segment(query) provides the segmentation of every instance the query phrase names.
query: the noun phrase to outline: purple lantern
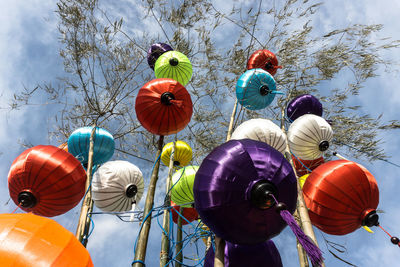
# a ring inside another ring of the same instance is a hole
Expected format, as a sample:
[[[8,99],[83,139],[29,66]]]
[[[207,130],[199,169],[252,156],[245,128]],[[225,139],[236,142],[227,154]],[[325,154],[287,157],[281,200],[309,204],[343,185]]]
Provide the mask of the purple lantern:
[[[270,240],[267,241],[259,244],[253,245],[239,245],[227,242],[226,243],[224,251],[225,256],[224,261],[224,267],[241,267],[245,266],[270,267],[283,267],[279,252],[274,243]],[[210,247],[205,257],[204,263],[204,267],[214,267],[214,252],[213,247]]]
[[[304,94],[299,96],[298,96],[290,101],[287,107],[286,112],[288,118],[292,121],[293,121],[299,117],[306,114],[313,114],[318,116],[322,116],[323,113],[323,109],[322,105],[318,99],[312,95],[308,94]]]
[[[147,60],[150,67],[150,68],[154,70],[155,63],[160,56],[164,53],[173,50],[171,46],[167,44],[163,43],[156,43],[152,44],[147,53]]]
[[[223,239],[236,244],[254,244],[263,242],[279,234],[287,225],[275,208],[270,208],[275,205],[274,197],[285,204],[288,211],[292,214],[296,208],[297,194],[297,186],[296,177],[290,164],[281,153],[265,143],[248,139],[241,140],[231,140],[213,150],[203,161],[196,175],[193,189],[196,209],[202,220],[215,234]]]

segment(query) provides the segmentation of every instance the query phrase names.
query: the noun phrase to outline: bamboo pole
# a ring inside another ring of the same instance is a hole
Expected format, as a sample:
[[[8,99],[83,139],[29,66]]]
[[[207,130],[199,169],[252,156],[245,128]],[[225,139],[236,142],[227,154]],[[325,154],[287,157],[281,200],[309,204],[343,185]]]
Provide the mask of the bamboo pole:
[[[181,251],[182,249],[183,244],[182,243],[182,220],[181,216],[178,216],[177,227],[176,247],[176,258],[177,262],[175,263],[175,267],[181,267],[181,263],[183,260],[183,251]],[[179,212],[181,214],[183,214],[183,207],[180,207]]]
[[[151,212],[153,208],[154,202],[154,198],[157,180],[158,180],[158,175],[160,163],[159,157],[161,153],[163,145],[164,136],[160,136],[158,143],[158,149],[156,155],[156,161],[152,172],[144,209],[144,215],[146,219],[143,223],[141,230],[139,234],[138,241],[136,248],[134,261],[131,265],[135,267],[145,266],[144,262],[146,254],[148,239],[151,223]]]
[[[309,219],[308,209],[305,204],[301,187],[299,183],[295,168],[291,156],[288,141],[286,145],[285,157],[291,165],[296,176],[297,184],[298,197],[297,198],[297,206],[296,211],[298,216],[294,217],[304,232],[314,243],[318,248],[318,243],[313,230],[310,218]],[[300,266],[308,267],[309,263],[305,255],[306,254],[303,248],[302,248],[297,241],[297,247],[299,256]],[[284,110],[282,107],[281,114],[281,127],[282,131],[286,134],[284,123]],[[325,267],[325,265],[322,261],[321,267]]]
[[[233,110],[232,111],[232,112],[229,125],[227,135],[226,141],[229,141],[231,137],[233,127],[234,119],[236,114],[238,103],[238,99],[236,99]]]
[[[76,232],[76,238],[86,247],[88,240],[87,236],[89,231],[91,218],[91,213],[93,209],[93,202],[91,196],[91,189],[90,187],[92,178],[93,160],[94,141],[94,137],[96,129],[96,123],[91,132],[90,138],[88,158],[87,173],[87,177],[85,186],[85,190],[86,194],[84,199],[82,203],[81,211]]]
[[[220,238],[216,236],[215,239],[215,252],[214,263],[214,267],[224,267],[224,257],[225,241]],[[238,99],[236,99],[235,102],[230,119],[230,121],[227,134],[226,141],[229,141],[231,137],[233,128],[234,120],[236,115],[238,103]],[[206,252],[211,246],[211,237],[208,237],[207,241]]]
[[[166,209],[164,210],[163,219],[163,227],[165,231],[162,232],[161,250],[160,255],[160,267],[164,267],[168,262],[168,258],[170,246],[169,234],[170,232],[170,209]],[[174,169],[174,155],[176,147],[176,143],[175,141],[172,147],[170,159],[169,164],[169,168],[168,175],[166,183],[166,198],[165,205],[171,206],[170,205],[171,201],[170,200],[170,191],[173,171]]]

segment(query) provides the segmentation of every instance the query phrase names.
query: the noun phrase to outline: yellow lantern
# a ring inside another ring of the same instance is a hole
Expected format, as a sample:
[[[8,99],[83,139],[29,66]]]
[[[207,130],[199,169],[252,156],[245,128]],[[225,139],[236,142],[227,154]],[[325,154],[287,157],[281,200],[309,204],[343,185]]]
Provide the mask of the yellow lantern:
[[[302,189],[303,187],[305,182],[309,175],[310,174],[306,174],[298,178],[300,186],[301,186]]]
[[[176,143],[174,157],[174,166],[177,167],[183,167],[188,165],[192,159],[192,150],[191,148],[186,142],[178,140]],[[167,166],[169,166],[170,159],[172,150],[174,143],[175,142],[171,142],[167,144],[163,148],[162,152],[161,157],[162,162]]]

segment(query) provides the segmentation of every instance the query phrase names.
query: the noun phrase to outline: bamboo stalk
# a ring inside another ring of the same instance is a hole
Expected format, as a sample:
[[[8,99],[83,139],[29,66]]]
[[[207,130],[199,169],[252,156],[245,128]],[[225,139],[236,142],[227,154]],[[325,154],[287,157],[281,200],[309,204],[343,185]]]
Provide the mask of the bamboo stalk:
[[[152,173],[148,190],[144,210],[144,217],[148,216],[146,220],[142,224],[142,228],[139,234],[138,241],[136,248],[135,257],[132,266],[136,267],[145,266],[144,262],[146,254],[148,239],[151,223],[151,214],[148,214],[152,211],[154,203],[154,198],[157,180],[158,180],[158,175],[160,163],[159,157],[163,146],[164,136],[160,136],[158,143],[158,149],[156,155],[156,161]]]
[[[289,161],[296,176],[298,196],[297,197],[297,206],[296,211],[298,216],[294,217],[306,235],[314,242],[317,247],[318,243],[313,230],[310,218],[309,217],[308,210],[305,204],[302,191],[296,172],[292,159],[290,152],[289,143],[287,142],[285,154],[285,158]],[[302,248],[297,241],[297,246],[299,257],[300,262],[300,266],[308,267],[309,263],[305,255],[306,254],[303,248]],[[282,131],[286,134],[284,123],[284,110],[282,107],[281,114],[281,127]],[[322,261],[321,267],[325,267],[325,265]]]
[[[91,213],[93,209],[93,202],[91,196],[91,190],[90,186],[92,178],[93,161],[94,141],[94,137],[96,129],[96,123],[91,132],[90,138],[88,158],[87,173],[87,177],[85,187],[85,192],[87,192],[81,206],[81,211],[76,232],[76,238],[86,247],[88,240],[87,236],[89,231],[91,218]]]
[[[232,112],[229,125],[227,135],[226,141],[229,141],[231,137],[232,133],[233,126],[234,120],[236,114],[238,103],[238,99],[236,99],[233,110],[232,111]]]
[[[183,251],[181,251],[182,249],[182,220],[181,216],[178,216],[177,227],[176,247],[176,258],[177,262],[175,263],[175,267],[181,267],[181,263],[183,260]],[[182,213],[183,215],[183,207],[180,207],[179,211],[181,215]]]
[[[168,258],[170,246],[169,234],[170,232],[170,209],[166,209],[164,210],[163,219],[163,227],[165,231],[162,232],[161,250],[160,257],[160,267],[164,267],[168,262]],[[172,147],[170,159],[169,164],[169,168],[168,175],[166,183],[166,198],[165,205],[171,206],[169,205],[171,204],[170,197],[170,191],[173,171],[174,169],[174,155],[176,147],[176,143],[175,141]]]

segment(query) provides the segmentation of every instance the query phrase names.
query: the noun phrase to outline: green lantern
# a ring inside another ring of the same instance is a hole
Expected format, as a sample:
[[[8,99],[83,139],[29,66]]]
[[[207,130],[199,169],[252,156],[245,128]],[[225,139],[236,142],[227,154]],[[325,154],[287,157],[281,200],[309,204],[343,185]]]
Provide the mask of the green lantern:
[[[168,51],[161,55],[157,60],[154,67],[155,73],[156,78],[170,78],[177,81],[184,86],[190,81],[192,74],[192,65],[188,58],[183,54],[177,51]]]
[[[195,175],[199,167],[197,166],[187,166],[181,169],[180,169],[172,176],[172,180],[173,186],[171,190],[171,200],[178,205],[184,207],[192,207],[191,202],[194,202],[193,187],[194,183]]]

